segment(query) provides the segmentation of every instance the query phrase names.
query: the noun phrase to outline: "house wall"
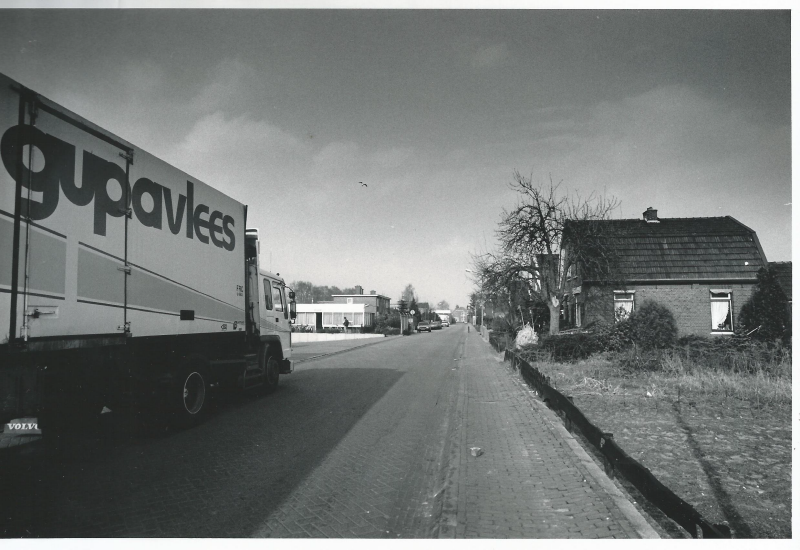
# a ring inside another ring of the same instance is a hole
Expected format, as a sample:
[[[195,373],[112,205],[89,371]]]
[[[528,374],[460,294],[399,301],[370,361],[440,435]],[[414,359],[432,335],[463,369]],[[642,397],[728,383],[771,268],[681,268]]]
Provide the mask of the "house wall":
[[[333,296],[333,303],[342,303],[346,304],[348,299],[352,299],[352,304],[363,304],[372,305],[376,307],[377,314],[380,315],[387,313],[389,309],[390,298],[379,295],[375,295],[363,294],[365,295],[343,296]]]
[[[692,334],[706,337],[711,334],[711,316],[710,289],[730,289],[733,294],[734,330],[738,325],[738,318],[742,307],[754,291],[755,284],[703,283],[701,284],[678,284],[634,285],[626,286],[624,290],[635,291],[634,300],[636,309],[646,300],[652,300],[668,307],[674,315],[680,336]],[[613,290],[623,290],[623,287],[589,287],[583,286],[580,299],[584,304],[584,311],[581,325],[585,326],[591,322],[605,324],[614,323],[614,311]]]

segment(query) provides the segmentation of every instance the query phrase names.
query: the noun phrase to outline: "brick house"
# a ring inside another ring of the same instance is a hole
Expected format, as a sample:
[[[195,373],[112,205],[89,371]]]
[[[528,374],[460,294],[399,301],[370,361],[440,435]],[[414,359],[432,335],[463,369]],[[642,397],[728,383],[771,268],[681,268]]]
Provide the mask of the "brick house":
[[[758,270],[768,264],[755,232],[730,216],[702,218],[658,218],[656,209],[648,208],[643,214],[643,219],[606,220],[600,221],[608,235],[611,255],[615,260],[611,275],[601,280],[578,268],[568,276],[570,290],[565,297],[562,312],[562,326],[588,328],[595,324],[613,323],[626,316],[645,300],[653,300],[669,307],[675,317],[680,335],[732,334],[742,306],[753,293]]]

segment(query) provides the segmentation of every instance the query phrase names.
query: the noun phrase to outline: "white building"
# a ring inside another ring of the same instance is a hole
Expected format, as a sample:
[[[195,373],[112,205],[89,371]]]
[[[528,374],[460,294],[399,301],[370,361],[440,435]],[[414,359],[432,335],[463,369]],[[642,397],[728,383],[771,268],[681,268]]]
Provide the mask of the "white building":
[[[331,327],[344,327],[344,317],[349,321],[349,329],[374,326],[377,306],[371,304],[357,303],[329,303],[296,304],[297,316],[294,323],[296,326],[301,325],[311,326],[318,330]]]

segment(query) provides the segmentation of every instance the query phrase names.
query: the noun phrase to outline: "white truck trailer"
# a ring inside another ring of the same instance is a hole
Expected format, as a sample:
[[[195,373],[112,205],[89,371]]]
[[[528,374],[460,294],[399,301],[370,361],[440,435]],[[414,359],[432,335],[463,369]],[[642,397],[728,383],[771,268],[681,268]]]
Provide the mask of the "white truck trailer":
[[[290,320],[294,315],[294,295],[279,276],[259,270],[258,230],[246,230],[247,206],[0,74],[0,367],[0,422],[21,416],[37,416],[42,430],[125,403],[167,411],[179,423],[193,423],[207,409],[209,389],[223,387],[275,389],[280,375],[292,372]]]
[[[449,327],[450,324],[451,310],[448,309],[444,310],[433,310],[439,317],[443,326]]]

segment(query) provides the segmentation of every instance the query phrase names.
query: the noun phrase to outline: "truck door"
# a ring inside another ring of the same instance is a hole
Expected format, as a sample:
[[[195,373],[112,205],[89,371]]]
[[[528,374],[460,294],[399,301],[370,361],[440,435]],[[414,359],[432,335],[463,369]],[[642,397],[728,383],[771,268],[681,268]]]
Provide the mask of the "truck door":
[[[9,267],[0,269],[0,284],[9,288],[9,336],[24,339],[40,337],[124,334],[126,329],[126,239],[130,193],[128,174],[133,155],[130,147],[73,114],[28,91],[2,86],[0,101],[0,149],[3,167],[0,171],[0,242],[8,243],[11,249]],[[18,115],[14,125],[10,123],[8,94],[18,94]]]
[[[264,299],[261,318],[261,336],[268,335],[279,336],[284,355],[288,357],[290,345],[290,327],[288,319],[289,315],[282,284],[278,281],[271,279],[267,277],[263,277],[263,293]]]
[[[249,334],[257,334],[260,332],[259,328],[261,323],[260,318],[260,313],[261,309],[260,300],[258,269],[255,264],[248,264],[247,269],[247,315],[246,319]]]
[[[281,310],[276,312],[278,329],[284,356],[288,358],[290,353],[291,343],[291,327],[290,318],[285,286],[282,282],[273,281],[273,293],[276,297],[275,300],[280,299],[281,306]]]

